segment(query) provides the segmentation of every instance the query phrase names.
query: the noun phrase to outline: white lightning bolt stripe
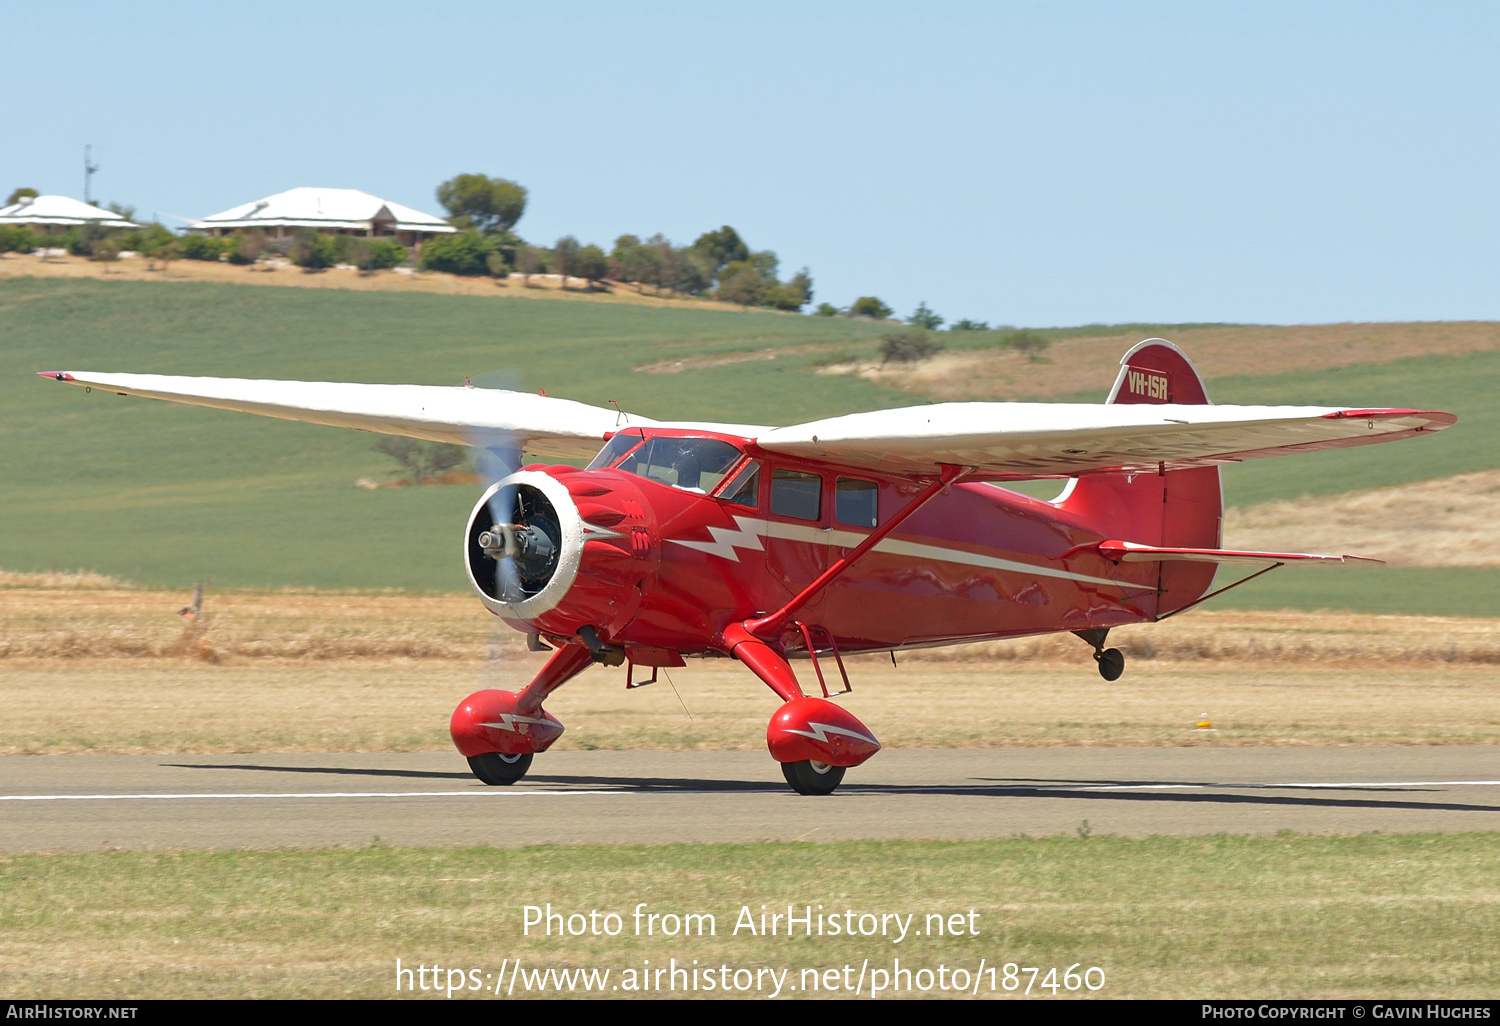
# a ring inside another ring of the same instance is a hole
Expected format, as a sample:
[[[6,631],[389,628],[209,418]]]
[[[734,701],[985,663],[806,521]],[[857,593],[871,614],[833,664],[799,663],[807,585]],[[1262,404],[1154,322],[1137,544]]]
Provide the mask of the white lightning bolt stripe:
[[[516,714],[501,714],[499,722],[489,722],[477,724],[478,726],[504,730],[520,733],[515,723],[525,724],[551,725],[553,721],[543,718],[529,717]]]
[[[881,747],[877,740],[853,730],[823,723],[809,722],[810,731],[805,731],[786,728],[787,732],[810,738],[826,744],[829,739],[827,734],[835,734],[849,737],[864,741],[874,745],[878,748]]]
[[[852,548],[864,541],[866,534],[761,520],[735,515],[737,531],[711,526],[707,528],[714,540],[710,542],[670,539],[666,541],[713,555],[739,562],[738,548],[763,552],[762,537],[820,545]],[[952,563],[1121,588],[1155,590],[1156,584],[1137,584],[1078,573],[1059,568],[1045,566],[888,537],[877,543],[874,550],[890,554]]]
[[[707,528],[713,540],[709,542],[669,539],[667,541],[733,561],[740,562],[736,547],[754,551],[764,551],[760,536],[766,534],[766,522],[739,516],[733,516],[739,529],[733,530],[712,526]]]

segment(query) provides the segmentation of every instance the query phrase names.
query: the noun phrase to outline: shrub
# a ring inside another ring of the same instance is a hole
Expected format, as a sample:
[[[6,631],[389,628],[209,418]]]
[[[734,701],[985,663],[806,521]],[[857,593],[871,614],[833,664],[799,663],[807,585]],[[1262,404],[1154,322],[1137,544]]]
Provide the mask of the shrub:
[[[266,250],[267,240],[265,233],[258,229],[253,229],[247,232],[237,233],[229,238],[228,256],[229,262],[238,265],[246,265],[254,263]]]
[[[966,331],[989,331],[990,327],[988,323],[983,321],[976,321],[966,318],[953,323],[948,330],[961,332]]]
[[[0,225],[0,253],[11,251],[22,253],[28,253],[36,246],[35,237],[28,227],[20,226]]]
[[[179,238],[181,254],[183,258],[204,261],[217,261],[221,255],[227,252],[232,241],[227,238],[215,238],[203,235],[190,234]]]
[[[68,250],[75,256],[88,256],[92,254],[93,245],[110,237],[110,230],[96,223],[86,223],[69,232]]]
[[[901,331],[891,332],[882,336],[881,346],[882,362],[913,363],[929,357],[944,349],[944,343],[924,329],[914,328]]]
[[[842,311],[838,308],[827,302],[823,302],[818,305],[814,312],[814,316],[827,317],[831,317],[839,315]]]
[[[176,241],[178,237],[159,223],[153,222],[140,228],[127,230],[119,237],[123,248],[137,252],[147,257],[154,257],[159,246]]]
[[[494,245],[477,231],[470,230],[457,234],[437,236],[430,239],[423,245],[420,257],[420,267],[424,270],[432,270],[460,275],[477,276],[489,273],[488,257],[496,251]]]
[[[892,309],[876,297],[872,296],[865,296],[857,298],[849,309],[849,315],[857,317],[868,317],[878,320],[888,319],[892,313]]]
[[[417,485],[425,484],[444,472],[460,466],[467,458],[466,447],[442,443],[421,441],[403,436],[385,436],[375,444],[374,450],[394,459],[400,467],[408,472]]]
[[[348,245],[348,237],[323,234],[312,228],[302,228],[297,231],[288,253],[289,259],[298,266],[308,269],[319,269],[331,267],[343,261]]]
[[[488,255],[486,259],[486,265],[491,276],[497,279],[508,278],[511,272],[510,267],[501,253],[496,252]]]
[[[355,236],[341,237],[344,242],[339,262],[351,263],[362,271],[368,272],[389,269],[401,263],[406,258],[406,248],[389,239],[374,239]]]
[[[120,252],[122,247],[116,239],[106,238],[92,243],[90,250],[90,259],[99,262],[111,262],[118,261]]]
[[[1028,361],[1035,362],[1040,359],[1040,354],[1050,346],[1050,339],[1036,331],[1022,329],[1010,333],[1005,343],[1027,357]]]

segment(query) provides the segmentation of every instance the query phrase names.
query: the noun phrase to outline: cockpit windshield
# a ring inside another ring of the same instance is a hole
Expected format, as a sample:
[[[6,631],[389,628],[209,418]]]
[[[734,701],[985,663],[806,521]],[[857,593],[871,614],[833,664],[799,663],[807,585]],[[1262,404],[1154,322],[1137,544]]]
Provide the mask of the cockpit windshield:
[[[617,465],[619,469],[669,485],[701,493],[711,492],[741,457],[740,449],[727,442],[709,438],[653,436],[645,440],[645,444],[634,447],[640,440],[639,436],[622,435],[616,435],[591,464],[590,468],[611,465],[622,455],[628,453]]]

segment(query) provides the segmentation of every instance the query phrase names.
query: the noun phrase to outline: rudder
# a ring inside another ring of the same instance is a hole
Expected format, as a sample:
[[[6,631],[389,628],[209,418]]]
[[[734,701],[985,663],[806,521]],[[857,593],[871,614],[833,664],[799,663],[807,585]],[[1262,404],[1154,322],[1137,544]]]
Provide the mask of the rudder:
[[[1223,504],[1218,466],[1144,474],[1098,474],[1079,477],[1059,504],[1065,509],[1084,517],[1106,536],[1153,545],[1210,548],[1220,548]],[[1121,359],[1121,369],[1106,402],[1112,404],[1154,404],[1205,405],[1210,403],[1201,377],[1185,354],[1166,339],[1148,339],[1131,348]],[[1194,601],[1208,590],[1216,567],[1202,563],[1163,562],[1158,615]]]

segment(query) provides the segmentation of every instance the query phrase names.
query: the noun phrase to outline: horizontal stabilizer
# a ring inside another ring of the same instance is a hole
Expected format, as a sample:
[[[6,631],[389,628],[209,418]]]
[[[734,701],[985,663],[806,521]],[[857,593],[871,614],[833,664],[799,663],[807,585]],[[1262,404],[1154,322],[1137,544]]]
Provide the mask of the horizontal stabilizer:
[[[1147,562],[1170,561],[1205,562],[1221,564],[1260,565],[1294,562],[1321,564],[1384,564],[1383,560],[1351,555],[1335,555],[1153,546],[1121,540],[1107,540],[1087,548],[1096,548],[1100,555],[1117,562]]]

